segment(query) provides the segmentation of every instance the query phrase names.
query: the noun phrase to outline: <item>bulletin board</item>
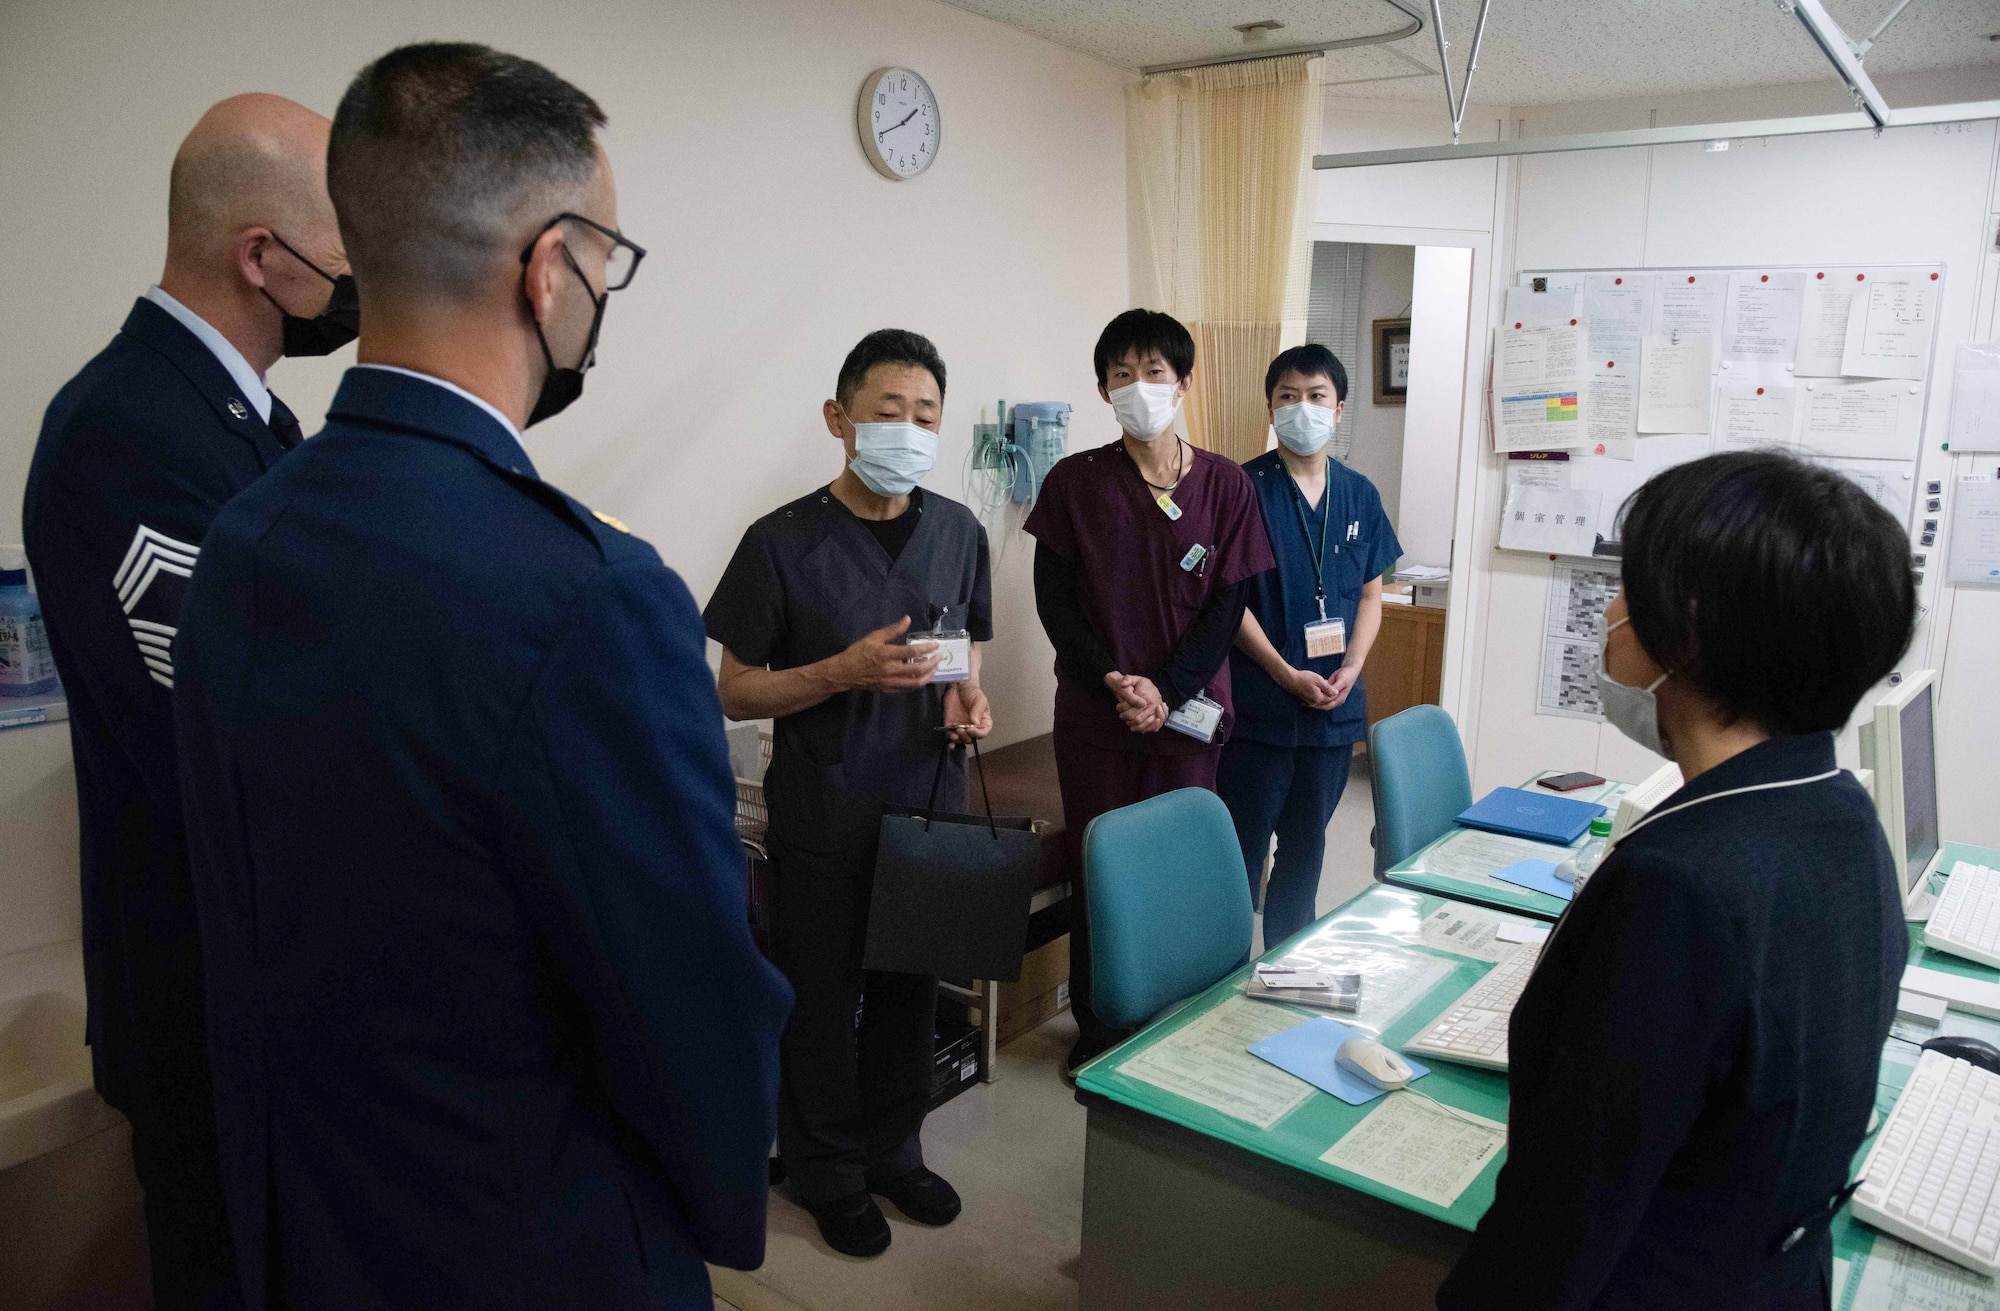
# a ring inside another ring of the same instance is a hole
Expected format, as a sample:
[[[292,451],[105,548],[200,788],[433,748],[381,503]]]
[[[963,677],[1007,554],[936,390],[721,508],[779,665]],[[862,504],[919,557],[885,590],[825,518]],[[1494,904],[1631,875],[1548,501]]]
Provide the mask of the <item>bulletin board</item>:
[[[1776,446],[1818,460],[1852,478],[1908,528],[1918,494],[1917,464],[1933,375],[1937,318],[1944,290],[1944,265],[1827,265],[1527,270],[1509,290],[1489,361],[1489,417],[1495,448],[1508,464],[1499,547],[1559,556],[1617,559],[1616,514],[1626,498],[1655,472],[1718,451]]]

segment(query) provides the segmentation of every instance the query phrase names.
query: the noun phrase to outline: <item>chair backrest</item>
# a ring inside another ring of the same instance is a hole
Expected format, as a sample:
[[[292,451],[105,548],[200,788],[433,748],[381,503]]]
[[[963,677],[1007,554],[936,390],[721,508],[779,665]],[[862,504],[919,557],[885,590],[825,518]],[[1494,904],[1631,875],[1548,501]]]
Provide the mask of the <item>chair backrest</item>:
[[[1376,827],[1374,869],[1379,880],[1385,871],[1445,833],[1458,815],[1472,804],[1471,783],[1461,739],[1449,714],[1437,705],[1421,704],[1379,721],[1370,728],[1370,762]]]
[[[1101,815],[1087,825],[1082,843],[1089,916],[1093,1007],[1105,1022],[1119,1028],[1137,1025],[1216,982],[1248,959],[1252,941],[1253,917],[1242,853],[1228,809],[1214,792],[1188,787]]]

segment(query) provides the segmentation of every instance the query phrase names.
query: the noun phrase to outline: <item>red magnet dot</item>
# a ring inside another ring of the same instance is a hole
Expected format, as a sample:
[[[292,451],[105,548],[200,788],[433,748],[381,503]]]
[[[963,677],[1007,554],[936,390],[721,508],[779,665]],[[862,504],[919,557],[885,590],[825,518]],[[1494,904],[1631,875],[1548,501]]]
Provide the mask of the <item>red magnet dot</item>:
[[[1865,274],[1856,274],[1856,281],[1861,281],[1865,279]]]
[[[1935,272],[1930,275],[1930,280],[1938,280],[1939,275]]]
[[[1755,394],[1760,395],[1764,394],[1765,390],[1763,387],[1758,387]]]
[[[1523,326],[1519,321],[1514,324],[1515,329],[1519,329]]]
[[[1825,274],[1823,272],[1819,272],[1815,274],[1816,279],[1824,279]]]
[[[1614,280],[1614,285],[1622,285],[1622,277],[1615,277]]]
[[[1759,278],[1761,282],[1768,282],[1768,275],[1763,275]]]
[[[1695,282],[1696,280],[1694,276],[1688,276],[1687,282],[1691,284]]]
[[[1570,326],[1576,326],[1577,320],[1572,318],[1569,322]]]
[[[1606,367],[1611,368],[1615,367],[1615,361],[1608,361]]]

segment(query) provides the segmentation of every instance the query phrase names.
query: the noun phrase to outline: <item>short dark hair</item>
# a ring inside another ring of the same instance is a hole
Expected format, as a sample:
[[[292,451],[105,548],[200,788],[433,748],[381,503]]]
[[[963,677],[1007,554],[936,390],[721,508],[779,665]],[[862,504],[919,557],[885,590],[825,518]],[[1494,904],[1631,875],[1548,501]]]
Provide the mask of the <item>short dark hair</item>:
[[[421,43],[395,48],[363,69],[349,85],[334,116],[328,150],[328,186],[350,262],[360,285],[406,286],[460,300],[479,293],[511,243],[579,202],[597,167],[596,131],[608,121],[594,100],[538,63],[469,43]]]
[[[1840,730],[1865,692],[1892,671],[1912,638],[1918,603],[1904,528],[1857,484],[1836,471],[1775,450],[1720,453],[1667,469],[1640,486],[1622,508],[1622,586],[1633,631],[1652,660],[1714,701],[1732,722],[1748,720],[1774,735]]]
[[[1186,327],[1168,313],[1145,309],[1131,309],[1117,316],[1104,329],[1094,348],[1093,359],[1097,380],[1101,386],[1106,383],[1109,365],[1130,353],[1142,358],[1157,351],[1180,379],[1191,375],[1195,360],[1195,344]]]
[[[1266,373],[1265,388],[1268,405],[1281,378],[1288,372],[1294,372],[1306,377],[1327,377],[1332,383],[1339,401],[1347,399],[1349,383],[1345,367],[1330,349],[1321,344],[1309,343],[1285,350],[1273,359]]]
[[[901,329],[880,329],[866,335],[853,347],[843,361],[836,382],[835,398],[844,410],[865,381],[870,370],[880,364],[897,364],[925,368],[935,379],[942,400],[946,387],[946,367],[935,345],[921,334]]]

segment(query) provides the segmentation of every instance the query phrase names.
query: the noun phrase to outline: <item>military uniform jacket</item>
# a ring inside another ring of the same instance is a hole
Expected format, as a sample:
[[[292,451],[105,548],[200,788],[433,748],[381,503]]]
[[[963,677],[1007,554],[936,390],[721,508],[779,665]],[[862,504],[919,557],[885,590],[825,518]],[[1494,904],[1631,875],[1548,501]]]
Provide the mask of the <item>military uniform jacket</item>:
[[[249,1308],[709,1307],[705,1261],[747,1268],[761,1263],[778,1046],[790,991],[752,945],[720,710],[692,597],[651,548],[541,482],[511,432],[477,405],[423,378],[358,367],[343,380],[324,432],[217,518],[184,607],[176,695],[190,839],[207,959],[210,1032],[225,1185]]]
[[[267,426],[206,344],[159,306],[141,298],[112,342],[58,393],[46,412],[22,504],[24,535],[55,660],[67,696],[79,808],[84,955],[89,1003],[88,1029],[98,1090],[133,1117],[210,1115],[200,1005],[200,954],[183,831],[171,706],[173,643],[186,582],[212,519],[224,503],[278,462],[297,439],[298,424],[276,397]]]

